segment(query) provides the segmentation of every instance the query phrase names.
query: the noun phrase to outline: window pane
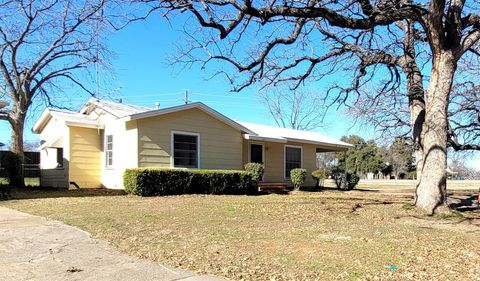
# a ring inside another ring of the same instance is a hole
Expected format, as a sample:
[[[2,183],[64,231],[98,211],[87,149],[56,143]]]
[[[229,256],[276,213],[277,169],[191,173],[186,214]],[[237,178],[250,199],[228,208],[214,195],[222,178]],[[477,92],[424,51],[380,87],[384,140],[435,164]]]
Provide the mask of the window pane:
[[[106,138],[105,148],[106,164],[107,167],[111,167],[113,164],[113,135],[107,135]]]
[[[301,148],[287,147],[286,146],[285,153],[285,176],[286,178],[290,178],[290,174],[291,170],[297,168],[301,168]]]
[[[251,144],[250,147],[250,162],[263,164],[263,146],[261,145],[255,144]]]
[[[174,143],[173,144],[173,155],[174,167],[178,167],[197,168],[198,166],[198,137],[196,136],[178,134],[174,134],[173,139]]]

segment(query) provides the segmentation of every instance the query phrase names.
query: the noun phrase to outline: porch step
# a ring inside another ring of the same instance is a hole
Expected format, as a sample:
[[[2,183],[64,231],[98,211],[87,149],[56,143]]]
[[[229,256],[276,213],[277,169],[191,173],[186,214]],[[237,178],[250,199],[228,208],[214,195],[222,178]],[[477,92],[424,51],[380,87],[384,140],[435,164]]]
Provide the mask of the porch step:
[[[258,182],[258,187],[259,191],[265,190],[269,190],[273,189],[278,190],[276,189],[283,190],[287,189],[287,184],[285,183],[266,182],[260,182],[259,184]]]

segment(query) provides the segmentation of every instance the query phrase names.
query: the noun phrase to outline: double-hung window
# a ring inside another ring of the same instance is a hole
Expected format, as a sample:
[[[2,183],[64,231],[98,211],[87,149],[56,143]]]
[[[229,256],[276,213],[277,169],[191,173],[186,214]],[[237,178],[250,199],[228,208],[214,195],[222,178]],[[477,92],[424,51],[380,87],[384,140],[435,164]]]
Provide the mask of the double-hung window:
[[[113,135],[106,135],[105,142],[105,153],[106,167],[108,168],[113,166]]]
[[[186,168],[199,168],[199,134],[193,133],[176,132],[172,132],[172,137],[173,149],[172,153],[173,167]]]
[[[290,173],[293,169],[302,167],[302,147],[290,146],[285,146],[285,178],[290,178]]]

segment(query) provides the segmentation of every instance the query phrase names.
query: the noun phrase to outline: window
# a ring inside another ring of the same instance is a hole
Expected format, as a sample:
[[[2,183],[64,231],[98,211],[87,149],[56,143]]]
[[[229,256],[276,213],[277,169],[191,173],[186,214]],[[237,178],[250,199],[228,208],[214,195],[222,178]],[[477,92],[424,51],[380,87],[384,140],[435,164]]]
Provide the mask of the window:
[[[290,178],[290,174],[291,170],[297,168],[301,168],[302,166],[302,147],[285,146],[285,178]]]
[[[113,165],[113,135],[106,135],[105,149],[106,161],[106,167],[112,167]]]
[[[199,135],[192,133],[173,133],[173,167],[190,168],[199,168]]]
[[[63,148],[56,148],[57,168],[62,168],[64,167],[64,163]]]
[[[250,162],[254,163],[258,163],[263,164],[263,145],[259,144],[250,144]]]

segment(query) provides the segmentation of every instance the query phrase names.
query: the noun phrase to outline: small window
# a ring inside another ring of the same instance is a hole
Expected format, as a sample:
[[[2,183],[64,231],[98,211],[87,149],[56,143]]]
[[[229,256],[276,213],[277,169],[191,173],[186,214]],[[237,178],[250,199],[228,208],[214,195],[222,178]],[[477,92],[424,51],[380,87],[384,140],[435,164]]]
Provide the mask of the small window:
[[[254,163],[258,163],[263,164],[263,145],[259,144],[250,144],[250,162]]]
[[[290,178],[290,173],[293,169],[302,167],[302,148],[300,147],[294,147],[286,146],[285,149],[285,178]]]
[[[113,135],[107,135],[106,138],[105,147],[106,163],[106,167],[112,167],[113,165]]]
[[[62,168],[64,167],[64,163],[63,148],[56,148],[56,152],[57,156],[56,154],[57,160],[56,158],[57,164],[57,168]]]
[[[173,133],[173,166],[183,168],[199,168],[199,161],[198,156],[199,148],[198,146],[199,142],[198,140],[199,136],[197,135],[184,134],[178,133]]]

